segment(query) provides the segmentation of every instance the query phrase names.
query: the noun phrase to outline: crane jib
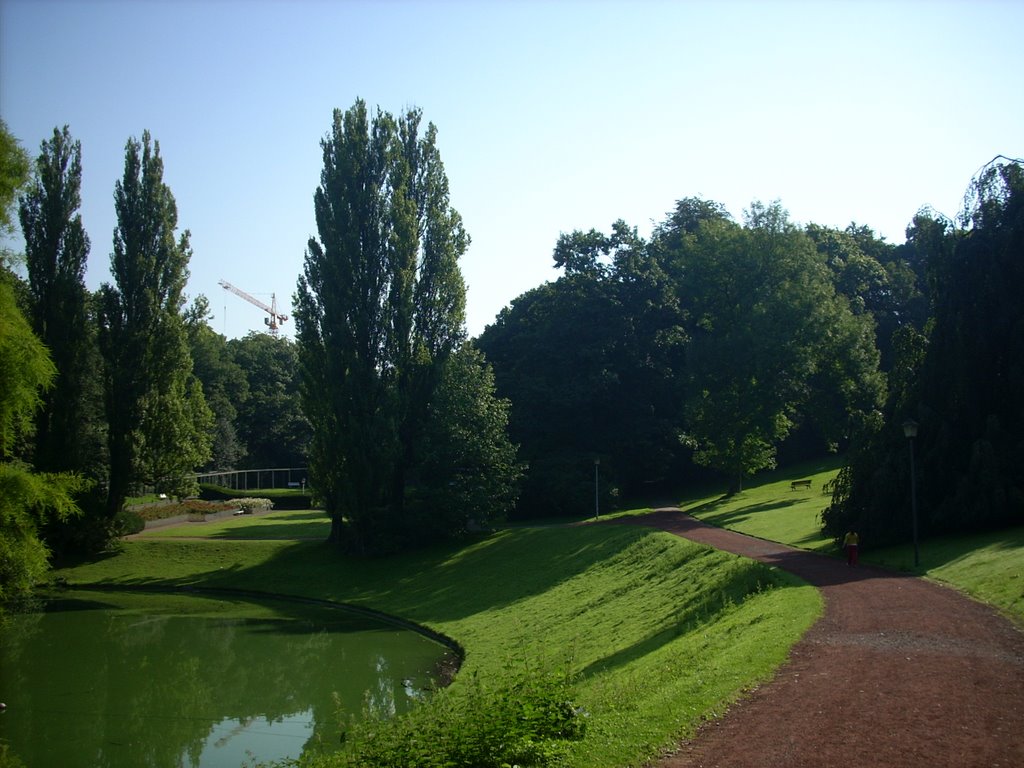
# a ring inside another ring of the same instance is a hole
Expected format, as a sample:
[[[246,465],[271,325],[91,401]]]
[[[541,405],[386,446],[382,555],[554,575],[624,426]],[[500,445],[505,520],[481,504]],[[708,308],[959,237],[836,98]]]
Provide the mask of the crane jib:
[[[261,309],[269,314],[269,318],[264,318],[264,322],[268,327],[271,333],[276,333],[279,323],[287,322],[288,316],[277,311],[275,294],[271,294],[271,305],[269,306],[255,297],[240,289],[225,280],[220,280],[219,283],[222,287]]]

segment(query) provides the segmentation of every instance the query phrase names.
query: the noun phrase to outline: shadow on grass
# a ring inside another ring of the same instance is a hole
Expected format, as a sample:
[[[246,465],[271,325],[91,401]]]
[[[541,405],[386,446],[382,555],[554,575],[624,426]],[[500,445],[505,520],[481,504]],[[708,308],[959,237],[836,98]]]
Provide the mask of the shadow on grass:
[[[146,603],[145,612],[153,615],[210,617],[201,611],[181,613],[179,600],[214,600],[219,606],[230,605],[234,610],[219,608],[212,618],[243,623],[251,631],[262,634],[297,635],[313,635],[328,630],[332,633],[344,633],[378,631],[389,626],[415,631],[460,653],[461,649],[454,641],[417,624],[374,610],[332,601],[242,589],[190,587],[184,589],[166,585],[114,584],[97,583],[70,587],[70,591],[46,597],[42,609],[48,613],[91,610],[111,611],[139,607],[135,602],[125,602],[124,595],[168,596],[174,603]],[[272,607],[276,614],[271,617],[252,616],[254,605],[264,608]],[[102,594],[104,601],[94,599]]]
[[[287,519],[292,520],[306,520],[329,521],[329,517],[325,511],[321,509],[313,509],[300,512],[293,512],[285,510],[280,510],[280,512],[287,512]],[[279,510],[275,510],[274,513],[267,515],[268,520],[274,518]]]
[[[54,559],[52,565],[55,568],[72,568],[88,564],[102,562],[117,557],[120,553],[119,544],[115,543],[111,547],[100,552],[87,554],[79,553],[66,554]]]
[[[541,594],[655,532],[627,525],[611,532],[607,527],[576,526],[559,528],[505,530],[469,544],[444,545],[392,557],[358,558],[343,554],[336,546],[320,541],[300,541],[280,545],[262,561],[251,564],[220,561],[184,576],[106,574],[100,578],[117,584],[176,588],[238,588],[283,595],[316,598],[373,608],[423,624],[454,621]],[[194,542],[152,540],[148,545],[195,547]],[[245,548],[250,542],[237,541],[236,546]],[[229,542],[220,539],[217,546],[230,546]],[[296,525],[287,526],[294,537]]]
[[[801,548],[809,549],[824,554],[840,554],[841,550],[836,545],[832,539],[824,538],[824,534],[812,533],[792,542],[792,545]]]
[[[759,513],[768,512],[787,508],[804,499],[796,499],[792,501],[759,502],[738,507],[727,512],[714,512],[712,507],[706,511],[698,510],[686,510],[687,513],[692,514],[699,511],[701,519],[722,527],[728,527],[734,524],[742,522]],[[721,504],[721,500],[711,503],[716,506]],[[700,507],[708,507],[707,503]]]
[[[266,523],[255,526],[240,528],[228,528],[202,535],[210,540],[326,540],[330,532],[330,522],[321,516],[315,521],[300,523]]]
[[[919,542],[920,566],[915,570],[913,566],[913,548],[911,543],[876,549],[865,549],[862,556],[866,561],[885,567],[923,574],[930,570],[953,564],[970,556],[980,549],[989,550],[993,553],[1018,554],[1024,550],[1024,525],[1011,528],[923,539]]]
[[[759,564],[728,568],[722,578],[703,592],[696,601],[677,606],[658,625],[661,629],[590,664],[581,673],[586,676],[603,672],[623,666],[657,651],[677,638],[698,630],[702,631],[739,606],[758,595],[767,584],[770,589],[780,589],[797,585],[799,581],[788,576],[782,576]]]
[[[914,578],[915,574],[891,570],[864,564],[853,567],[847,565],[844,560],[826,555],[804,550],[788,550],[757,558],[762,562],[777,567],[790,573],[817,587],[826,587],[878,579],[893,579]]]
[[[178,538],[220,540],[326,540],[330,530],[330,520],[322,510],[311,510],[303,512],[283,511],[265,512],[254,515],[240,515],[213,518],[207,521],[182,523],[154,528],[141,535],[145,538]]]
[[[592,663],[581,671],[581,676],[585,678],[627,665],[632,662],[658,650],[678,637],[680,632],[674,628],[670,628],[661,631],[647,638]]]

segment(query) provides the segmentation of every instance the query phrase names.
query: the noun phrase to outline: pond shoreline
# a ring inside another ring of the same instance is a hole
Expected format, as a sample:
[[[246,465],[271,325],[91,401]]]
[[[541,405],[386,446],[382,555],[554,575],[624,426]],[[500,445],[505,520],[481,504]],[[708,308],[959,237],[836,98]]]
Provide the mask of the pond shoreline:
[[[132,585],[107,582],[67,584],[62,590],[129,592],[145,592],[193,595],[205,597],[230,596],[260,600],[272,600],[320,607],[344,611],[380,621],[402,629],[412,631],[445,647],[457,657],[453,666],[445,665],[443,686],[449,684],[459,669],[465,657],[465,650],[457,641],[428,627],[400,617],[363,606],[323,599],[254,590],[190,586],[144,585]]]

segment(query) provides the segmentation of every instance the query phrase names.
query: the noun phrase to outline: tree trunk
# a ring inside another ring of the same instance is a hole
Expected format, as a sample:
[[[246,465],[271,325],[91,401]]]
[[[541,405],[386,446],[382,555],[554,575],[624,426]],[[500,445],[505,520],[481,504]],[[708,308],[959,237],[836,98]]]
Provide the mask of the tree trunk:
[[[334,544],[341,544],[343,541],[343,522],[341,514],[331,514],[331,526],[327,542]]]
[[[131,469],[132,461],[127,437],[121,433],[116,431],[116,427],[110,431],[117,432],[109,437],[109,462],[108,489],[105,509],[107,520],[112,520],[120,511],[127,497],[131,480]]]
[[[728,496],[733,496],[743,491],[743,477],[742,473],[737,473],[731,478],[727,493]]]

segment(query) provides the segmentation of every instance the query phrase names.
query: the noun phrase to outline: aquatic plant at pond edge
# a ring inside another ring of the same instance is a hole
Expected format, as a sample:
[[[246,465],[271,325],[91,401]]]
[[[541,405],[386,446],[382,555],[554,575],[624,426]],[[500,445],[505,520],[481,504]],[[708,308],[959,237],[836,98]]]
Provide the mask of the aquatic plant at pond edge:
[[[429,706],[418,707],[403,715],[390,719],[365,715],[341,734],[345,747],[342,752],[327,759],[318,756],[287,763],[305,768],[330,765],[336,768],[352,768],[371,765],[380,768],[475,768],[479,766],[555,766],[565,755],[568,742],[582,739],[586,733],[587,713],[575,701],[575,691],[567,671],[529,663],[524,659],[509,663],[498,682],[487,683],[479,674],[473,674],[456,696],[446,689],[434,692]]]

